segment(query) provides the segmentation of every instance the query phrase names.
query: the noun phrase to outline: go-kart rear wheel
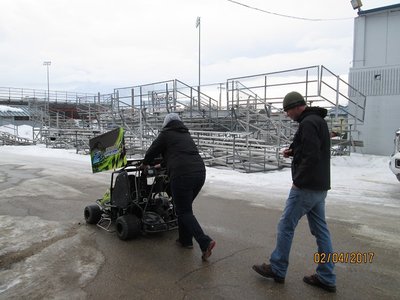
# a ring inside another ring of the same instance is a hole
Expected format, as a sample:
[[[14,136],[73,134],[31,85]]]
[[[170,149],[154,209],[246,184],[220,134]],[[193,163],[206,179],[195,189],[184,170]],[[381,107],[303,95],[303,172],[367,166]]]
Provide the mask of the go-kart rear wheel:
[[[140,220],[137,216],[130,214],[126,215],[124,215],[117,218],[116,223],[116,229],[118,237],[122,240],[126,240],[131,239],[137,237],[140,233]]]
[[[97,224],[101,218],[101,210],[99,206],[95,204],[91,204],[93,205],[86,206],[84,210],[84,215],[85,219],[88,224]]]

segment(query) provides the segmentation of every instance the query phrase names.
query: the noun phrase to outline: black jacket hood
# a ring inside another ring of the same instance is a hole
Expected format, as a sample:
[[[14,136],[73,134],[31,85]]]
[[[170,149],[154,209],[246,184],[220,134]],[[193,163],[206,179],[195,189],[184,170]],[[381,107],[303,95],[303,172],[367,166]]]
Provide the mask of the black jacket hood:
[[[327,111],[325,108],[317,107],[306,107],[302,114],[300,116],[298,120],[296,121],[300,123],[306,116],[313,114],[318,115],[322,118],[325,118],[327,115]]]

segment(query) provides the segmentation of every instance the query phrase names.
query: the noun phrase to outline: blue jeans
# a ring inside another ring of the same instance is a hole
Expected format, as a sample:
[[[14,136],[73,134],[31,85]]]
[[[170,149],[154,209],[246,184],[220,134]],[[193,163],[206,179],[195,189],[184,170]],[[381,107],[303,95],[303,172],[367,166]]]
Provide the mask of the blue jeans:
[[[276,247],[270,258],[271,267],[274,273],[279,276],[284,278],[286,274],[289,262],[289,256],[295,229],[300,219],[305,215],[307,215],[310,231],[316,238],[319,253],[333,253],[330,235],[325,218],[325,199],[327,195],[327,191],[319,191],[304,189],[300,189],[292,187],[289,194],[284,211],[278,225],[277,232],[277,242]],[[318,264],[316,272],[321,282],[327,285],[335,286],[336,282],[336,276],[333,272],[335,265],[331,262]],[[312,261],[311,256],[309,261]]]

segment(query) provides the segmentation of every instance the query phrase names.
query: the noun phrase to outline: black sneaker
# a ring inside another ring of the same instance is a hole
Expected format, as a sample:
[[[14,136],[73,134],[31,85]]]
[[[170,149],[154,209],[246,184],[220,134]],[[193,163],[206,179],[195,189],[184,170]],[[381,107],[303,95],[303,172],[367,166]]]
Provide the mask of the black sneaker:
[[[320,281],[317,274],[314,274],[310,276],[305,276],[303,279],[304,282],[310,285],[312,285],[323,289],[329,292],[334,293],[336,292],[336,286],[332,286],[328,285],[325,284]]]
[[[178,238],[176,241],[176,245],[183,248],[189,249],[193,249],[193,244],[182,244],[180,240]]]
[[[271,265],[263,263],[264,264],[258,265],[253,265],[252,269],[258,273],[259,274],[267,278],[273,278],[275,282],[280,283],[284,283],[285,279],[284,277],[281,277],[275,274],[272,270]]]

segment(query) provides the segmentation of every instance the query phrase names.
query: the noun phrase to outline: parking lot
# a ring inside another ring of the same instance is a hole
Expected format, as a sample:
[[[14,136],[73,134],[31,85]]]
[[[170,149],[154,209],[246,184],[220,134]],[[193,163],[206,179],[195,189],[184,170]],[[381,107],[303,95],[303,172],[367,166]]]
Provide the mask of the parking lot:
[[[372,259],[351,263],[336,263],[337,293],[333,295],[302,283],[303,276],[312,274],[316,266],[313,261],[316,245],[305,218],[299,223],[293,243],[288,274],[284,286],[263,278],[250,269],[253,264],[266,262],[275,244],[276,228],[288,190],[273,181],[283,174],[240,174],[254,180],[253,193],[233,182],[238,175],[235,171],[208,169],[207,182],[195,203],[195,213],[207,233],[218,242],[209,262],[202,262],[200,249],[182,249],[175,246],[176,232],[148,235],[129,241],[120,241],[114,233],[109,233],[94,226],[85,224],[82,209],[104,193],[109,183],[110,173],[91,174],[89,158],[63,150],[25,148],[12,151],[13,147],[0,147],[0,230],[0,299],[267,299],[306,299],[323,297],[346,299],[399,299],[399,268],[400,264],[398,231],[400,186],[395,179],[373,178],[359,174],[359,188],[355,193],[352,181],[347,188],[345,182],[338,179],[327,200],[327,215],[335,251],[339,253],[373,253]],[[341,202],[346,197],[351,200]]]

